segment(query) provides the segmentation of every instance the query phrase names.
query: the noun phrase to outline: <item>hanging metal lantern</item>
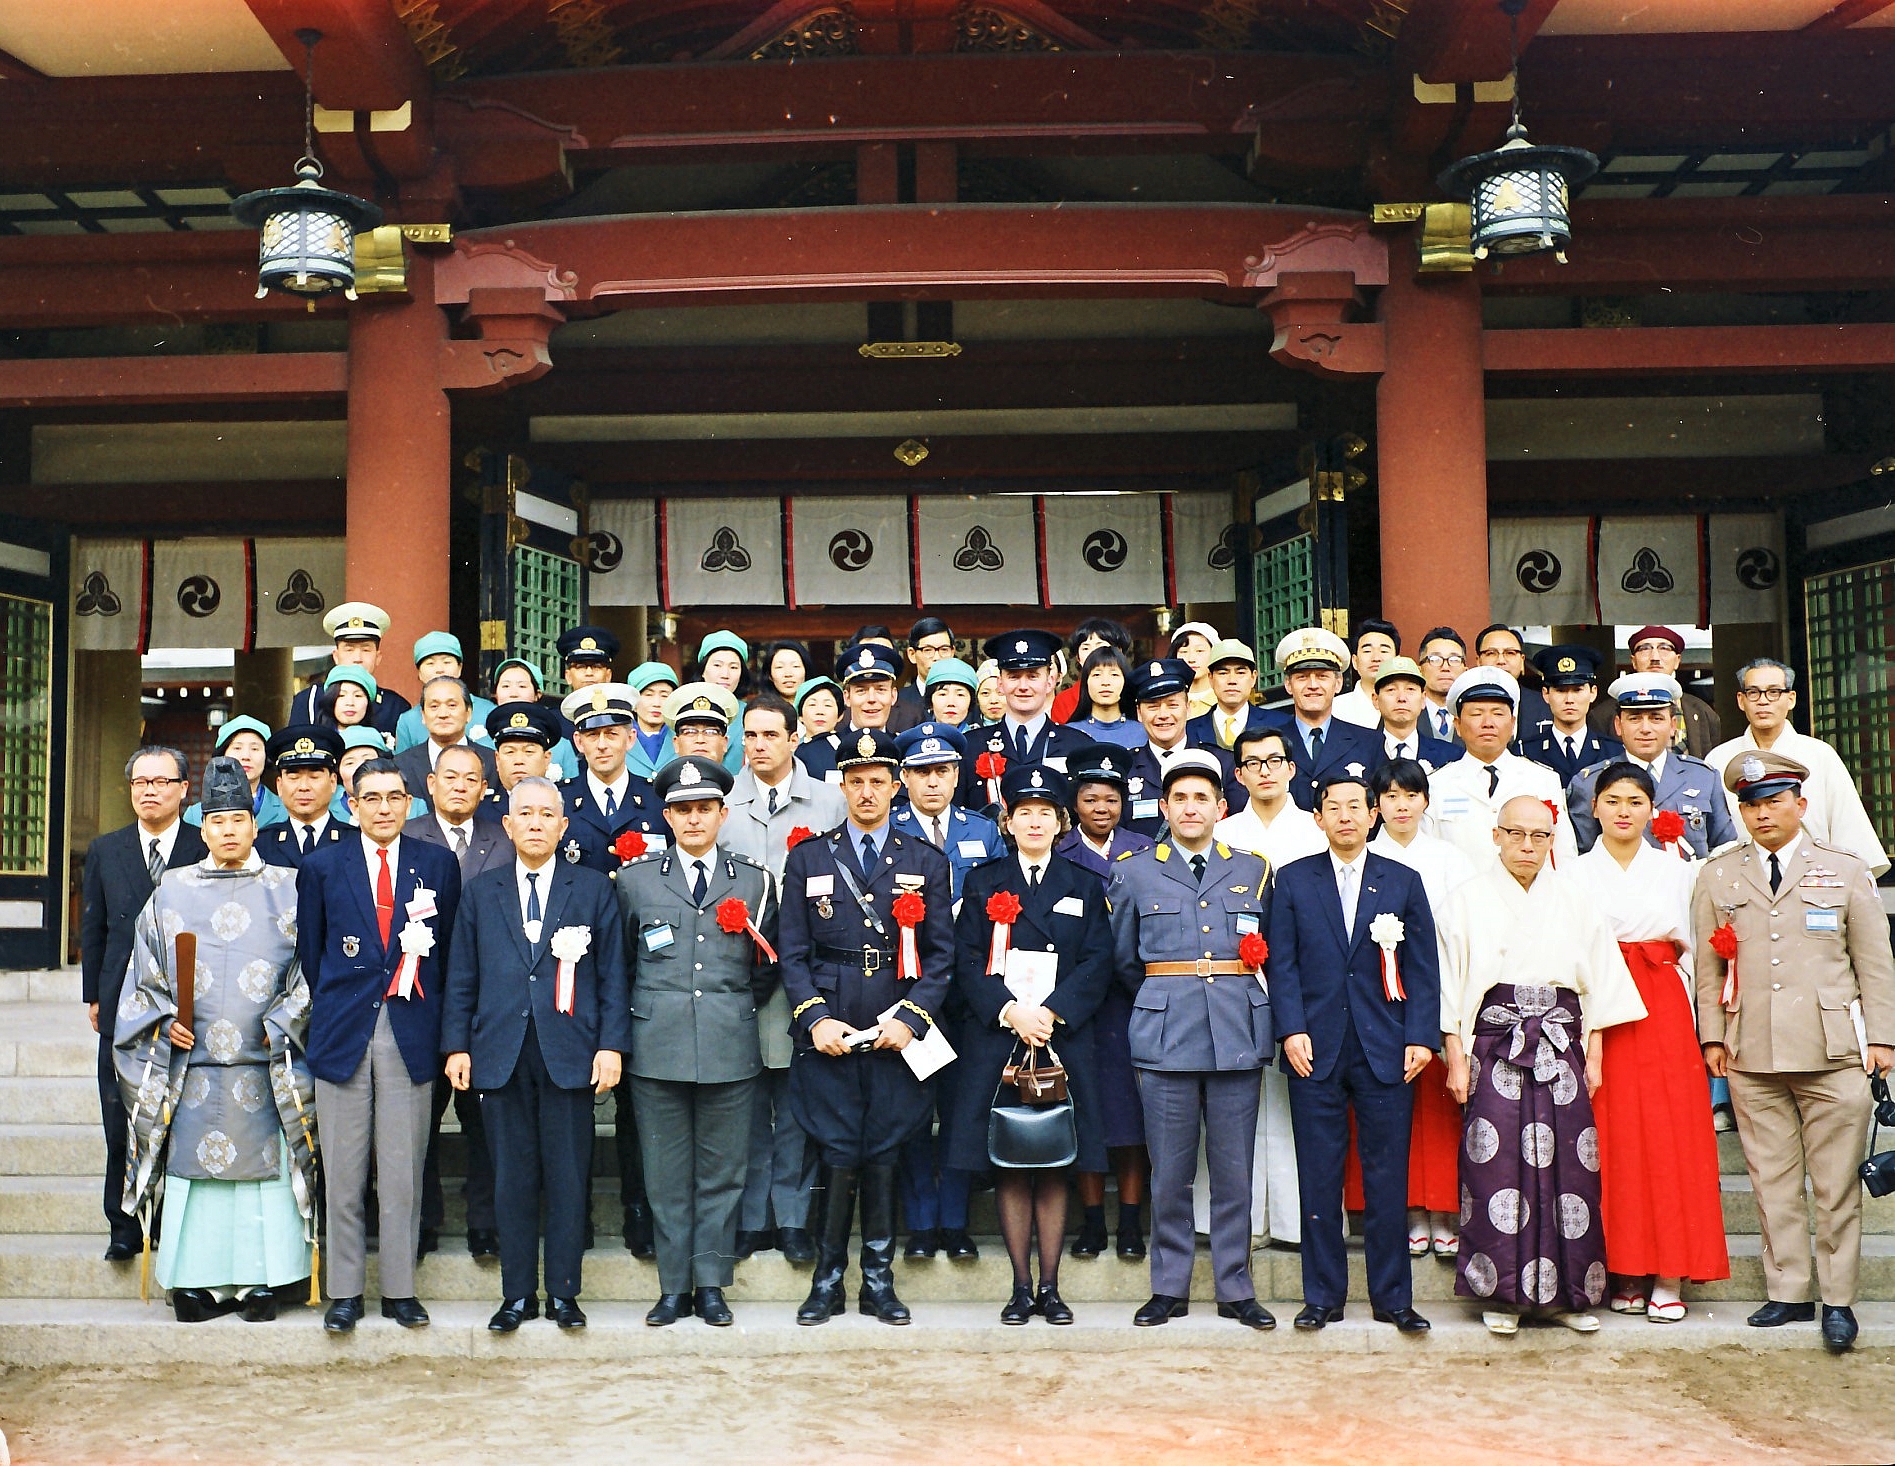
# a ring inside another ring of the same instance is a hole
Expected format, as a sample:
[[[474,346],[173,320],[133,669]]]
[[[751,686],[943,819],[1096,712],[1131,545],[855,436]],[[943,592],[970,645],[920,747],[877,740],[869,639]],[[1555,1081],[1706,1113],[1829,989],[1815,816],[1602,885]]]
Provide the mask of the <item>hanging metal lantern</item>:
[[[251,192],[232,201],[232,213],[242,224],[260,229],[258,299],[275,290],[311,298],[339,291],[355,300],[354,240],[357,233],[380,225],[384,213],[376,204],[321,186],[322,166],[315,156],[313,129],[313,50],[322,35],[314,30],[298,30],[297,35],[306,47],[305,93],[305,147],[295,166],[299,181],[295,185]]]
[[[1469,201],[1471,208],[1470,239],[1475,258],[1553,250],[1559,263],[1566,263],[1565,250],[1571,239],[1570,190],[1597,172],[1598,158],[1577,147],[1533,145],[1516,115],[1502,148],[1459,160],[1442,173],[1437,183],[1448,196]]]

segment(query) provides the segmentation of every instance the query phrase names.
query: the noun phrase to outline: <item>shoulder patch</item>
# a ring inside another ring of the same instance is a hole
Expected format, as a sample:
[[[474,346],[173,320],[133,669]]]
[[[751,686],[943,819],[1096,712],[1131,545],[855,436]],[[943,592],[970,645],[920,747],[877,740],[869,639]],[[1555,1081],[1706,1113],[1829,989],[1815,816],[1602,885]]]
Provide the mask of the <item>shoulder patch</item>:
[[[1231,850],[1227,845],[1220,841],[1215,843],[1215,849],[1220,858],[1229,859],[1231,855]]]
[[[1155,846],[1153,853],[1156,860],[1162,863],[1167,861],[1170,857],[1170,849],[1168,845],[1162,843]]]

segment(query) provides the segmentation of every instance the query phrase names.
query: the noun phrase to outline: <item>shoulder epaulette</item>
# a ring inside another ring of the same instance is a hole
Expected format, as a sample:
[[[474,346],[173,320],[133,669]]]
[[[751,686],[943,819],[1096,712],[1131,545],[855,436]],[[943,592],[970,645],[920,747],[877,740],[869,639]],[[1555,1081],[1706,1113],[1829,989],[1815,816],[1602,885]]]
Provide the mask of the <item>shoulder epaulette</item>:
[[[726,853],[728,858],[736,863],[760,870],[766,869],[754,859],[739,852],[729,851]]]
[[[1130,859],[1139,852],[1132,850],[1127,850],[1115,857],[1115,862],[1121,862]]]
[[[1230,847],[1220,841],[1214,843],[1216,851],[1220,858],[1228,859],[1231,855]]]
[[[1156,845],[1153,852],[1155,859],[1162,863],[1167,861],[1170,857],[1170,849],[1168,845],[1161,843]]]

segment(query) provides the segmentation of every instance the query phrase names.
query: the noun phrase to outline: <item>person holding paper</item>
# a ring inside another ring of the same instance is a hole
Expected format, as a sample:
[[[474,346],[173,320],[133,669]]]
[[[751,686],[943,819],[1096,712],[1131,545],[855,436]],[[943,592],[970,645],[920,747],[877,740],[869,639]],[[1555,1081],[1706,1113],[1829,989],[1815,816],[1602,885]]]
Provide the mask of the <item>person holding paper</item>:
[[[947,1128],[947,1164],[968,1174],[988,1167],[988,1119],[994,1104],[1014,1101],[1002,1071],[1031,1047],[1065,1066],[1079,1139],[1078,1166],[1098,1173],[1106,1164],[1104,1133],[1094,1078],[1092,1020],[1113,979],[1111,941],[1102,882],[1054,851],[1070,794],[1068,779],[1052,769],[1016,765],[1001,777],[1006,834],[1015,852],[969,872],[955,929],[954,992],[970,1017],[961,1030],[960,1072]],[[1013,1295],[1000,1314],[1003,1324],[1024,1325],[1037,1313],[1052,1324],[1071,1324],[1074,1313],[1059,1295],[1057,1281],[1066,1223],[1069,1167],[994,1170],[1000,1226],[1013,1268]],[[1040,1285],[1033,1289],[1030,1251],[1037,1229]]]
[[[487,1327],[508,1334],[539,1314],[540,1249],[544,1208],[546,1314],[563,1330],[585,1327],[578,1301],[588,1207],[594,1100],[616,1084],[630,1040],[623,941],[612,880],[598,872],[555,857],[569,825],[558,786],[534,774],[513,783],[503,824],[512,858],[473,877],[464,891],[452,936],[441,1037],[447,1081],[463,1097],[476,1096],[492,1163],[503,1300]]]
[[[660,1327],[694,1314],[713,1327],[729,1326],[733,1318],[722,1291],[734,1281],[737,1221],[748,1166],[754,1092],[763,1065],[757,1013],[777,986],[777,903],[768,870],[719,843],[733,777],[718,759],[701,754],[679,757],[660,770],[653,784],[676,848],[635,858],[619,872],[618,894],[630,964],[632,1029],[628,1069],[654,1227],[660,1296],[645,1322]]]
[[[1815,1271],[1822,1302],[1822,1340],[1833,1353],[1851,1349],[1859,1329],[1853,1313],[1861,1251],[1862,1188],[1856,1171],[1864,1156],[1871,1109],[1869,1075],[1895,1069],[1895,972],[1887,920],[1868,867],[1861,858],[1813,840],[1803,828],[1805,765],[1771,749],[1736,756],[1724,769],[1723,784],[1736,798],[1749,839],[1706,862],[1699,872],[1692,905],[1699,1040],[1711,1075],[1728,1077],[1738,1130],[1762,1221],[1763,1265],[1769,1300],[1747,1320],[1757,1328],[1815,1319],[1804,1176],[1808,1175],[1815,1219]]]
[[[797,1047],[789,1078],[792,1112],[818,1150],[821,1217],[817,1263],[810,1293],[796,1315],[800,1324],[819,1325],[843,1310],[847,1252],[858,1188],[863,1212],[861,1311],[893,1325],[911,1321],[894,1288],[895,1164],[902,1145],[930,1121],[934,1095],[932,1075],[950,1049],[938,1027],[952,969],[951,884],[947,857],[927,841],[893,828],[889,818],[901,759],[895,738],[880,729],[863,729],[844,736],[838,759],[847,823],[792,847],[785,862],[780,930],[781,967]]]
[[[440,1032],[447,944],[460,894],[460,868],[447,849],[401,837],[411,798],[403,773],[391,758],[377,757],[356,769],[351,797],[361,834],[315,850],[298,871],[297,929],[300,959],[312,994],[307,1053],[322,1131],[331,1302],[323,1324],[330,1332],[350,1332],[362,1316],[366,1265],[366,1196],[372,1157],[379,1196],[381,1314],[408,1328],[425,1327],[430,1318],[414,1293],[421,1195],[435,1075],[441,1071]]]

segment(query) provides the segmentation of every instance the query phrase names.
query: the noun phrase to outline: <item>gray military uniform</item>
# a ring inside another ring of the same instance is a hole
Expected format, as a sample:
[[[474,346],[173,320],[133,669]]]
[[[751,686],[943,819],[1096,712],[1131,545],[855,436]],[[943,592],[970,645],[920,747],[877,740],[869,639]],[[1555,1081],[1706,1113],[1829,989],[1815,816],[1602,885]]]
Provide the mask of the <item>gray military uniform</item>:
[[[1697,860],[1740,837],[1723,790],[1721,774],[1697,758],[1673,749],[1667,751],[1655,778],[1656,791],[1655,810],[1677,812],[1685,822],[1684,840]],[[1580,852],[1588,851],[1599,836],[1599,825],[1592,808],[1597,778],[1612,761],[1637,762],[1628,757],[1621,760],[1601,760],[1581,769],[1568,787],[1566,804]],[[1658,843],[1647,830],[1647,843]]]
[[[1129,1034],[1152,1165],[1151,1279],[1153,1293],[1188,1298],[1194,1254],[1192,1193],[1202,1129],[1209,1168],[1213,1265],[1217,1301],[1238,1302],[1256,1296],[1249,1272],[1252,1173],[1262,1070],[1272,1054],[1273,1036],[1267,991],[1253,974],[1236,970],[1241,938],[1268,929],[1271,874],[1266,860],[1214,841],[1201,878],[1194,875],[1187,852],[1166,841],[1149,850],[1130,853],[1113,862],[1108,890],[1118,978],[1134,995]],[[1158,964],[1188,964],[1191,972],[1150,971]]]
[[[627,1062],[652,1217],[661,1292],[678,1294],[702,1287],[727,1287],[733,1280],[737,1215],[746,1173],[754,1083],[762,1067],[757,1010],[777,984],[777,970],[746,931],[725,932],[717,919],[721,904],[738,899],[766,941],[775,947],[776,907],[773,879],[759,864],[719,847],[706,854],[707,878],[702,902],[692,897],[692,859],[676,848],[632,861],[619,871],[617,886],[631,974],[632,1039]]]

